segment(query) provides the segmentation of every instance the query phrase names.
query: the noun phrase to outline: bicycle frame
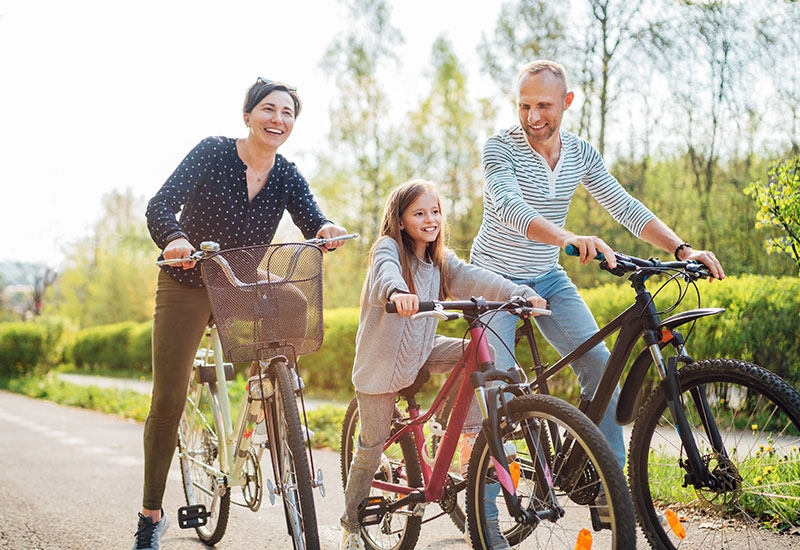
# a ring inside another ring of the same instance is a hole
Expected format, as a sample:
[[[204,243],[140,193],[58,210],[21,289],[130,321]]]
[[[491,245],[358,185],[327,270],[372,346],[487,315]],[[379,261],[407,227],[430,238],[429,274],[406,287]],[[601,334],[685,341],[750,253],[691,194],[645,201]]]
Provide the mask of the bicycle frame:
[[[590,400],[582,399],[579,408],[594,422],[599,425],[637,342],[643,336],[646,346],[632,366],[620,396],[617,417],[618,422],[626,423],[632,420],[637,396],[651,361],[655,365],[660,378],[666,381],[666,395],[668,406],[678,426],[693,482],[706,487],[710,481],[708,468],[704,466],[684,413],[677,378],[677,360],[688,363],[693,361],[685,352],[683,336],[673,328],[701,317],[720,313],[725,310],[708,308],[690,310],[670,317],[662,321],[650,293],[644,285],[649,273],[636,272],[630,277],[636,296],[634,303],[583,343],[545,370],[540,360],[531,321],[525,318],[516,335],[527,338],[534,363],[535,380],[530,386],[540,393],[549,393],[546,381],[615,332],[619,333],[594,394]],[[699,408],[707,413],[703,415],[704,428],[716,451],[727,457],[720,434],[710,412],[704,393],[699,388],[692,395]],[[669,343],[675,346],[678,355],[665,362],[660,349]]]
[[[405,496],[389,506],[390,512],[409,504],[432,503],[443,498],[448,473],[473,396],[477,396],[496,472],[503,488],[509,511],[517,517],[527,518],[529,512],[522,509],[516,496],[507,461],[496,431],[497,409],[487,407],[487,402],[495,402],[501,388],[491,388],[487,391],[484,384],[488,380],[501,379],[513,384],[520,382],[508,373],[496,370],[489,346],[484,336],[484,327],[476,323],[470,323],[470,340],[459,360],[427,412],[420,414],[418,406],[409,405],[409,419],[399,419],[402,426],[391,435],[385,444],[384,450],[410,432],[414,439],[419,457],[423,456],[425,445],[423,426],[440,410],[448,396],[455,388],[459,374],[463,372],[463,376],[447,428],[439,445],[432,468],[425,460],[421,461],[424,488],[416,488],[373,479],[371,487]],[[519,387],[507,386],[502,390],[523,393]],[[552,492],[552,483],[549,479]]]

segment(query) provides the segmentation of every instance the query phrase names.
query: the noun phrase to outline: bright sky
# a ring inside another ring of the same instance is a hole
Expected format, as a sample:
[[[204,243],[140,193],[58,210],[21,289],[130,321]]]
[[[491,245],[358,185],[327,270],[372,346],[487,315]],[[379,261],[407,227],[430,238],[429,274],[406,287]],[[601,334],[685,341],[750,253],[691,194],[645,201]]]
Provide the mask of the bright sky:
[[[324,146],[329,125],[328,110],[334,85],[319,69],[319,61],[334,38],[348,28],[347,8],[334,0],[230,0],[225,2],[200,0],[140,0],[135,2],[79,0],[0,0],[0,187],[0,232],[3,236],[0,260],[41,261],[55,266],[63,257],[64,248],[87,234],[99,215],[102,195],[112,189],[131,189],[140,196],[151,197],[189,150],[207,135],[245,136],[240,109],[245,90],[259,75],[296,85],[305,106],[292,135],[280,151],[309,175],[314,150]],[[393,2],[392,20],[406,38],[400,51],[401,71],[386,81],[392,104],[392,117],[403,116],[426,92],[431,45],[437,36],[445,32],[469,74],[468,88],[476,95],[487,95],[496,91],[480,72],[476,47],[483,33],[493,31],[501,0],[405,0]]]

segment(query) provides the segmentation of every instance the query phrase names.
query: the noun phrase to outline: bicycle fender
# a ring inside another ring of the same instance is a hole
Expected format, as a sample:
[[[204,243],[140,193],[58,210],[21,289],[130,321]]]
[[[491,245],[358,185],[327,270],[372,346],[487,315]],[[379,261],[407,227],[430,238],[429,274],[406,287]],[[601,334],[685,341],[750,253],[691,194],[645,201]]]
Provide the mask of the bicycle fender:
[[[616,417],[616,422],[622,426],[634,421],[638,408],[639,395],[647,372],[652,362],[652,358],[648,349],[644,349],[637,357],[630,369],[622,389],[617,408]],[[671,316],[659,323],[658,329],[666,328],[671,329],[705,316],[714,315],[724,312],[725,308],[700,308],[687,311]],[[666,341],[660,344],[661,349],[666,345]]]
[[[701,308],[690,310],[676,314],[665,319],[659,323],[658,328],[667,328],[671,329],[686,323],[705,316],[714,315],[724,312],[725,308]]]

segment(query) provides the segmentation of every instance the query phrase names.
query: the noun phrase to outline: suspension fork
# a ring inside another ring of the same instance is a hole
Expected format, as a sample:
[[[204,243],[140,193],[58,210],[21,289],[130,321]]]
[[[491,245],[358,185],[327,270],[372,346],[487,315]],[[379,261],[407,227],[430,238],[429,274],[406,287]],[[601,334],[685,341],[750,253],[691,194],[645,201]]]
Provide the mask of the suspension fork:
[[[713,486],[712,477],[702,459],[685,412],[677,371],[677,364],[680,356],[671,356],[667,358],[666,365],[660,349],[656,330],[649,330],[644,333],[644,338],[663,383],[666,402],[676,426],[683,447],[686,454],[686,462],[688,466],[688,474],[684,481],[684,487],[688,482],[695,486]],[[716,424],[711,413],[705,394],[704,388],[698,387],[690,391],[693,400],[700,414],[704,429],[716,451],[723,455],[727,456]],[[679,354],[684,346],[679,342],[678,346]]]

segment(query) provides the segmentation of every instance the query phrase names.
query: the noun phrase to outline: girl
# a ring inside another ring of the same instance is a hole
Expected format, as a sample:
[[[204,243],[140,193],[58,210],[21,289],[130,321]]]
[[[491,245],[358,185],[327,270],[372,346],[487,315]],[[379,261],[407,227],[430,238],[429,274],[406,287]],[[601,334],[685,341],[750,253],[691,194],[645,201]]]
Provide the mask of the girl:
[[[434,374],[450,371],[462,354],[462,340],[435,335],[437,322],[429,318],[412,321],[408,318],[418,311],[419,301],[452,297],[463,299],[480,295],[492,300],[505,300],[515,296],[526,297],[534,307],[545,307],[545,301],[527,286],[517,285],[486,270],[467,264],[445,247],[444,218],[438,193],[433,183],[422,180],[412,180],[394,189],[387,201],[379,238],[370,252],[370,263],[361,298],[361,309],[352,379],[357,396],[361,429],[345,492],[345,511],[341,519],[344,529],[339,549],[362,550],[364,546],[359,534],[358,505],[368,496],[372,479],[380,463],[384,443],[390,432],[390,424],[398,391],[411,385],[423,364]],[[480,430],[481,417],[477,404],[475,400],[467,417],[464,432],[474,434]],[[390,301],[396,304],[398,315],[385,313],[384,306]]]

